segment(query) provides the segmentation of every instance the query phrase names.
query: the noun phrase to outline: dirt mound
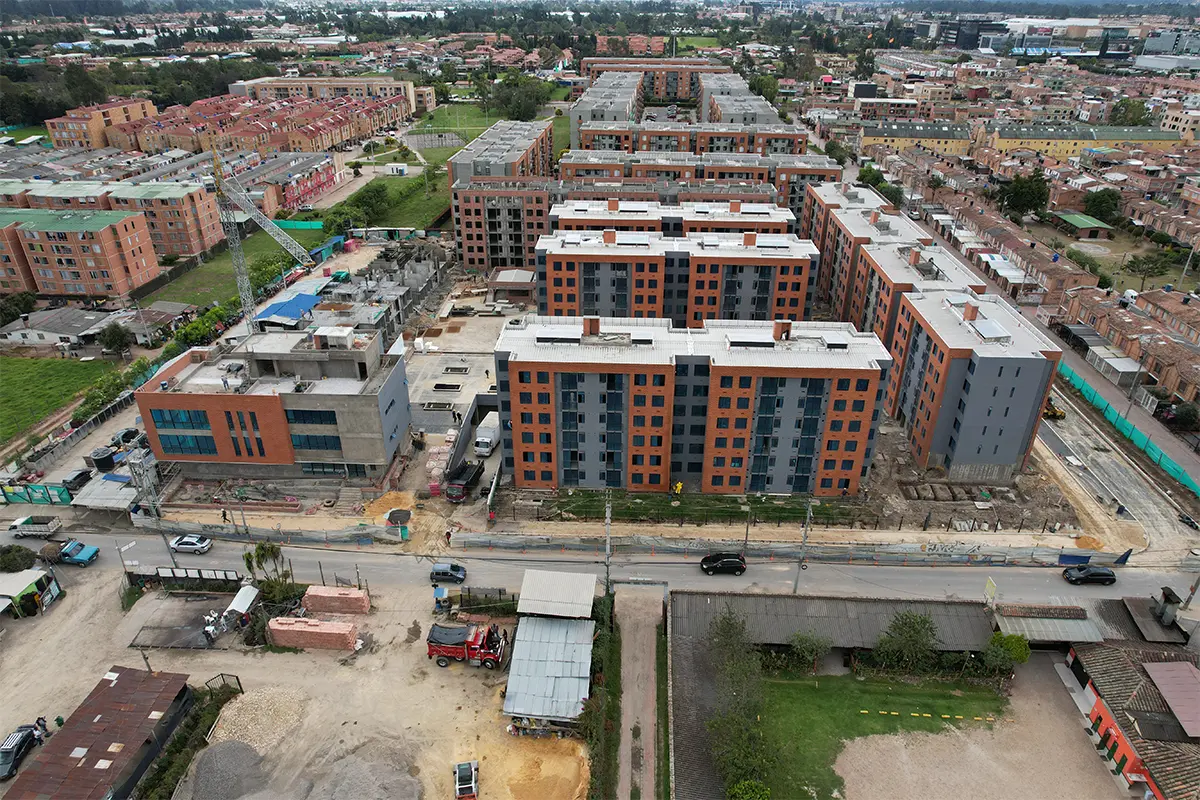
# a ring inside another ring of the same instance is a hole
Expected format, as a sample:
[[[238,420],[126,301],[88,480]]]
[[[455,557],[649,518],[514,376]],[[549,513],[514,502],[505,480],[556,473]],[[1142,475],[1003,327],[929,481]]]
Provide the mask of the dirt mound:
[[[234,800],[263,790],[267,783],[267,777],[261,765],[263,759],[254,748],[243,742],[232,740],[215,744],[203,750],[197,760],[191,800]]]
[[[337,762],[324,778],[315,784],[306,800],[340,800],[345,797],[357,800],[419,800],[422,793],[420,780],[411,775],[406,767],[362,759],[355,754]]]
[[[235,698],[224,707],[211,739],[213,743],[230,740],[248,743],[260,753],[265,754],[281,742],[302,719],[304,704],[308,699],[304,692],[290,687],[266,687],[250,691]]]

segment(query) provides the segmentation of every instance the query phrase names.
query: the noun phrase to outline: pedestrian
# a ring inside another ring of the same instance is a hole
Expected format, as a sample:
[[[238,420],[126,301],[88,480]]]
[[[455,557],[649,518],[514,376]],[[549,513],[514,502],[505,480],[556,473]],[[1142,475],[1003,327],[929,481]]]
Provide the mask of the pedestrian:
[[[43,733],[48,733],[48,726],[45,717],[40,717],[36,719],[35,725],[43,731]]]
[[[229,523],[229,518],[228,511],[222,508],[222,523]]]
[[[44,743],[44,735],[42,731],[35,725],[32,730],[32,733],[34,737],[36,744],[40,745]]]
[[[447,529],[445,533],[446,544],[448,547],[451,545],[452,533],[451,529]]]
[[[490,379],[490,371],[489,369],[485,369],[485,379]]]

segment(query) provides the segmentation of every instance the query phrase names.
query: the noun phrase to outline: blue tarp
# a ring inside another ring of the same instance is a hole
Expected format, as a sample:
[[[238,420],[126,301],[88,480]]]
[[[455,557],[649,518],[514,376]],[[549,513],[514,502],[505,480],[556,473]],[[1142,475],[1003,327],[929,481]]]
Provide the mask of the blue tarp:
[[[101,480],[125,483],[131,483],[131,476],[113,473],[106,473],[101,476]]]
[[[256,321],[272,317],[281,317],[295,320],[301,318],[319,302],[319,298],[315,295],[305,294],[297,294],[290,299],[272,304],[256,316]]]

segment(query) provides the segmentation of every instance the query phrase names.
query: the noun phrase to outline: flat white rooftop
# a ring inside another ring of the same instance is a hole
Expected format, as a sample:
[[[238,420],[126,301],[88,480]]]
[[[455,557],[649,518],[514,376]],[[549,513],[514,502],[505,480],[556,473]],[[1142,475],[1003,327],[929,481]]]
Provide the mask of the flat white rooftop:
[[[536,250],[552,254],[574,253],[604,257],[675,253],[685,253],[695,257],[717,258],[792,259],[813,259],[819,255],[819,250],[810,239],[800,239],[793,234],[693,233],[680,237],[669,237],[656,232],[598,231],[562,231],[557,233],[540,237],[536,246]],[[605,241],[606,236],[612,241]]]

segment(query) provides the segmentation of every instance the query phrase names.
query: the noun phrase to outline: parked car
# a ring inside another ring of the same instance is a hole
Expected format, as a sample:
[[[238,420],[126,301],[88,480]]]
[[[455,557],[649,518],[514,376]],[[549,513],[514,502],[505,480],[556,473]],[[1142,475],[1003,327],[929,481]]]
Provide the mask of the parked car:
[[[34,734],[35,725],[20,725],[16,730],[8,735],[0,746],[0,780],[6,780],[15,775],[22,760],[36,744],[36,738]]]
[[[62,482],[62,486],[73,492],[77,491],[89,482],[92,478],[92,472],[88,469],[78,469],[69,474]]]
[[[126,428],[115,434],[110,443],[110,447],[118,448],[132,441],[137,438],[140,432],[137,428]]]
[[[1062,574],[1064,579],[1072,585],[1090,584],[1113,585],[1116,581],[1116,576],[1113,570],[1107,567],[1091,566],[1078,566],[1064,569]]]
[[[738,575],[744,574],[747,565],[744,556],[734,553],[719,553],[706,556],[701,560],[701,570],[708,575],[719,573]]]
[[[450,582],[461,584],[465,582],[467,574],[466,569],[460,565],[449,563],[437,563],[431,568],[430,579],[431,583]]]
[[[85,567],[95,561],[100,550],[95,546],[86,545],[74,539],[69,539],[62,547],[58,553],[62,563],[75,564],[81,567]]]
[[[1179,521],[1185,525],[1195,530],[1200,530],[1200,524],[1194,518],[1187,514],[1181,512],[1178,516]]]
[[[211,548],[214,541],[210,538],[198,535],[191,534],[174,537],[169,543],[170,551],[175,552],[202,554],[208,552]]]

